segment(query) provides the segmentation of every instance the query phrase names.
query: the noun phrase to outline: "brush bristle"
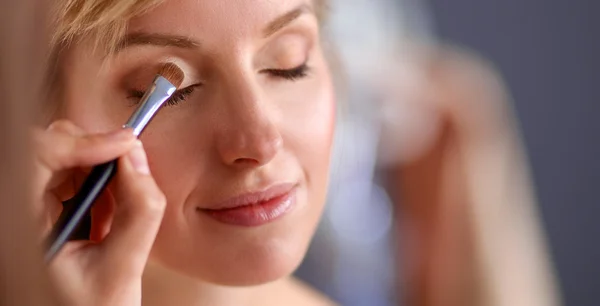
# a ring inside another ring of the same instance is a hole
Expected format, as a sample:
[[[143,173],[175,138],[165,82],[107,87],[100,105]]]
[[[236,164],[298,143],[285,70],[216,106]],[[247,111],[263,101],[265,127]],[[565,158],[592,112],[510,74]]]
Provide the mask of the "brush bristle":
[[[159,70],[158,74],[162,76],[166,79],[172,84],[176,87],[179,88],[183,82],[185,76],[183,71],[176,65],[172,63],[167,63]]]

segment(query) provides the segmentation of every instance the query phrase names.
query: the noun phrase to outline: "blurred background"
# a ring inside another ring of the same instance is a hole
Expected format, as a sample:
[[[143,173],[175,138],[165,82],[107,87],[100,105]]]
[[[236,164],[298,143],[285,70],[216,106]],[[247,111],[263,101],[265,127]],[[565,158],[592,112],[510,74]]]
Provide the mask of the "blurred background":
[[[598,82],[600,78],[600,21],[597,16],[600,6],[599,1],[583,0],[566,1],[554,0],[514,0],[492,1],[457,0],[450,1],[430,0],[430,7],[436,19],[437,33],[444,39],[467,45],[494,62],[510,88],[528,153],[545,228],[562,287],[566,305],[600,305],[600,293],[597,289],[600,282],[600,246],[593,237],[600,233],[600,225],[597,218],[600,212],[598,186],[600,179],[600,143],[596,135],[600,129],[600,122],[597,118],[600,113]]]
[[[340,112],[329,205],[307,258],[296,274],[345,305],[600,305],[600,263],[600,247],[593,238],[600,232],[597,184],[600,180],[599,145],[592,137],[600,129],[597,81],[600,77],[598,1],[521,0],[485,1],[465,0],[340,0],[332,2],[328,33],[337,48]]]

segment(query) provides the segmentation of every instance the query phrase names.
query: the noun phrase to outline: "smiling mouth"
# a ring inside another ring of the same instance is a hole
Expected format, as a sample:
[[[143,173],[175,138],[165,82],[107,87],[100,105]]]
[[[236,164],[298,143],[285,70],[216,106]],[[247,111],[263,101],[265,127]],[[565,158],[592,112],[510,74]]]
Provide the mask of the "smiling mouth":
[[[262,192],[250,193],[235,197],[207,208],[197,208],[197,211],[204,213],[219,222],[232,225],[251,227],[259,226],[273,221],[282,217],[290,211],[296,205],[296,185],[292,184],[282,184],[270,188]]]

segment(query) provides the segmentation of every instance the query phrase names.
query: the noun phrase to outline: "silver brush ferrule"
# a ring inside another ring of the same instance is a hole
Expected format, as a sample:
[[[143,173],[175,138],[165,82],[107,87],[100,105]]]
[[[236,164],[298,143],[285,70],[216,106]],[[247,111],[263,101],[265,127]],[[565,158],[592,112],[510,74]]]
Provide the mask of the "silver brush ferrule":
[[[165,78],[159,75],[154,80],[152,86],[147,90],[142,98],[141,98],[139,106],[124,126],[126,128],[133,128],[133,133],[136,137],[140,135],[146,126],[167,99],[168,100],[177,88]]]

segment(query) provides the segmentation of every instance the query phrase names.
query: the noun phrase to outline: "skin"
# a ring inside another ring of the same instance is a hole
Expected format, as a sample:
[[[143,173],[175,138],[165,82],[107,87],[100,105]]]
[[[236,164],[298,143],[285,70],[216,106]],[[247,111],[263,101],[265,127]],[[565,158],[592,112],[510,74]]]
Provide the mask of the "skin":
[[[193,40],[193,44],[182,47],[133,43],[107,58],[93,51],[92,44],[86,41],[73,45],[66,53],[63,70],[64,95],[60,115],[79,130],[76,137],[118,129],[134,110],[136,91],[143,91],[163,63],[174,62],[187,74],[181,88],[193,86],[194,91],[176,104],[161,109],[141,138],[147,153],[151,175],[166,198],[167,205],[151,253],[144,280],[145,305],[199,305],[280,304],[292,299],[304,304],[325,303],[324,299],[289,277],[302,260],[322,212],[326,193],[335,114],[334,94],[329,70],[321,48],[318,23],[311,2],[302,0],[237,2],[181,0],[170,0],[130,22],[127,34],[174,35]],[[279,183],[294,183],[296,206],[281,218],[257,227],[243,227],[221,223],[197,211],[240,194],[262,190]],[[116,220],[118,185],[114,183],[94,209],[92,237],[101,243],[112,234]],[[303,76],[296,75],[293,80],[282,77],[279,71],[297,68],[305,63],[308,68]],[[59,198],[68,198],[69,188],[46,185],[45,190],[50,190]],[[148,255],[139,246],[138,261],[144,263]],[[284,21],[281,17],[295,10],[301,12]],[[75,171],[66,182],[80,180]],[[53,167],[53,175],[67,167]],[[54,150],[46,145],[41,151]],[[74,162],[70,166],[87,166]],[[49,137],[45,131],[40,138]]]

